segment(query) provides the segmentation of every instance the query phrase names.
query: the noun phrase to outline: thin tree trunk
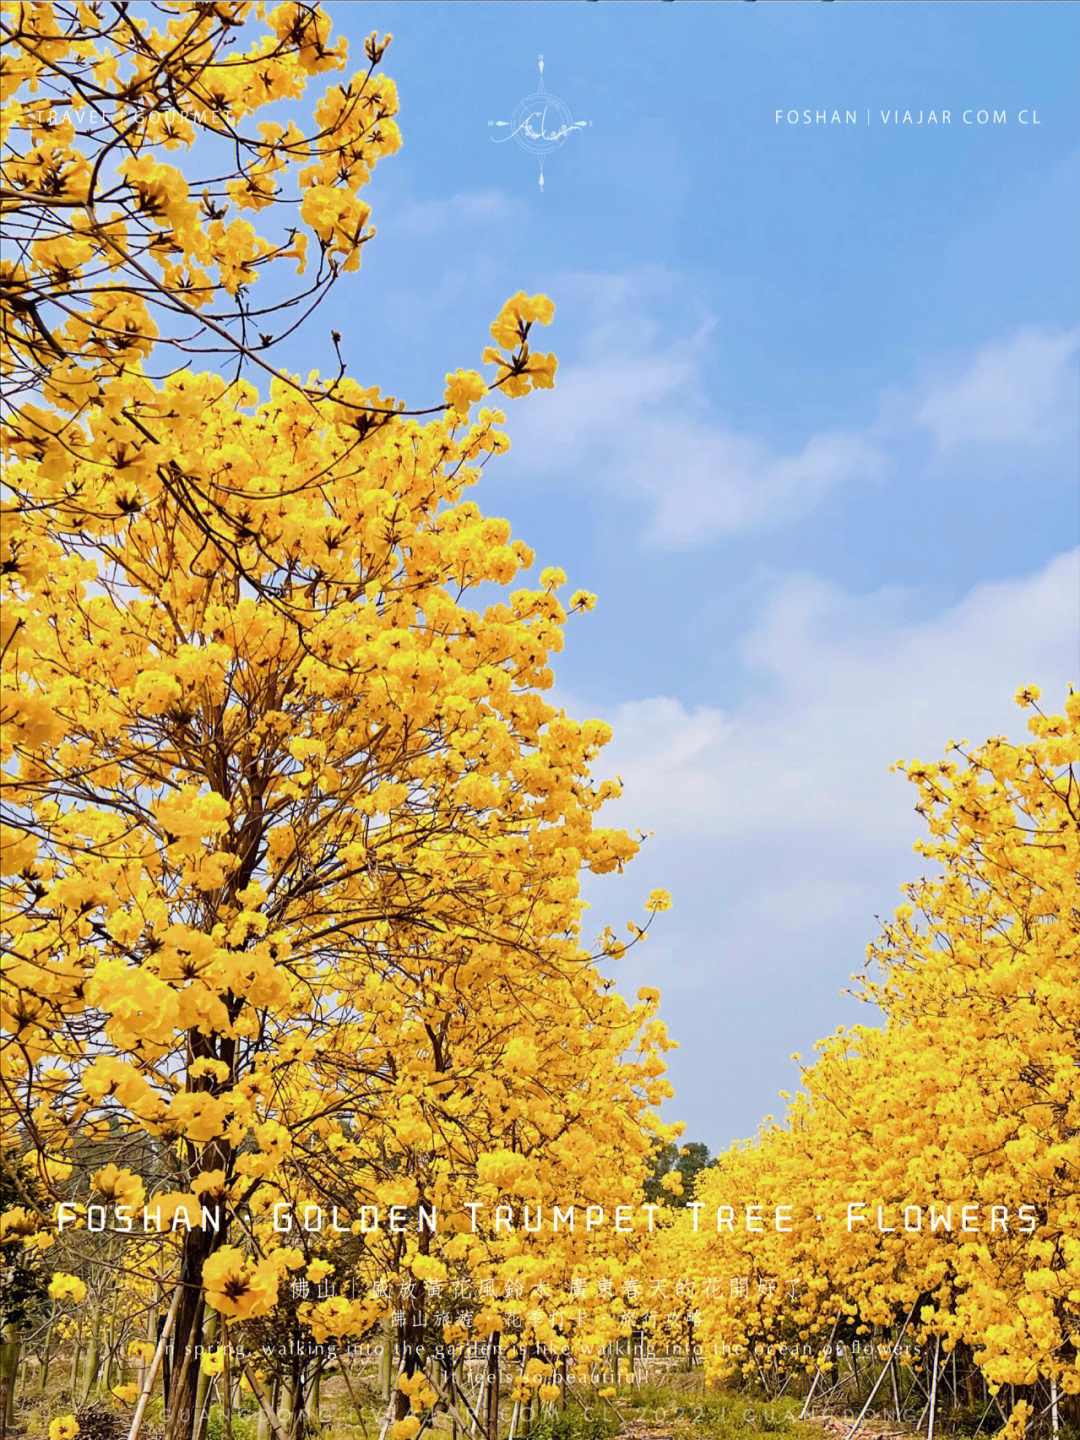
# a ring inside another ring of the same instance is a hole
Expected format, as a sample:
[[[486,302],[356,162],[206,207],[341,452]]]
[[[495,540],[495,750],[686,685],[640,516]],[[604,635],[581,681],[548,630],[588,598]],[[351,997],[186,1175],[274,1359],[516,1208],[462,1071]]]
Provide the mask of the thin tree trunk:
[[[205,1261],[212,1254],[217,1238],[209,1226],[194,1229],[185,1235],[180,1277],[182,1299],[176,1322],[172,1351],[172,1370],[176,1378],[168,1403],[172,1422],[171,1432],[175,1440],[193,1440],[197,1386],[197,1370],[191,1366],[184,1367],[185,1356],[200,1338],[204,1312],[204,1295],[202,1285],[202,1268]]]
[[[418,1364],[418,1357],[423,1339],[423,1326],[422,1319],[425,1303],[424,1287],[421,1283],[418,1295],[409,1299],[404,1312],[404,1319],[400,1327],[401,1358],[400,1369],[409,1380],[413,1377]],[[409,1396],[397,1385],[392,1398],[395,1421],[401,1420],[411,1413],[412,1408]]]
[[[282,1381],[278,1407],[275,1407],[275,1412],[279,1417],[286,1432],[291,1431],[294,1409],[294,1382],[291,1376],[288,1380]]]
[[[479,1425],[459,1387],[455,1383],[451,1374],[445,1391],[438,1379],[429,1374],[427,1377],[445,1405],[450,1416],[455,1437],[459,1425],[469,1434],[473,1434],[479,1429]],[[463,1418],[456,1407],[455,1398],[461,1402],[471,1420]]]
[[[266,1421],[276,1440],[285,1440],[285,1432],[264,1392],[249,1368],[245,1366],[244,1373],[260,1407],[261,1415]]]
[[[172,1393],[171,1376],[171,1365],[169,1348],[167,1347],[163,1355],[161,1367],[163,1402],[167,1411]],[[165,1319],[159,1317],[157,1334],[156,1339],[160,1339]]]
[[[396,1378],[392,1385],[391,1397],[387,1403],[382,1423],[379,1432],[379,1440],[384,1440],[394,1422],[397,1403],[397,1397],[401,1392],[396,1389]],[[403,1356],[397,1375],[404,1373],[404,1365],[405,1361]]]
[[[222,1379],[222,1392],[224,1423],[224,1430],[227,1440],[233,1440],[232,1419],[232,1385],[230,1345],[227,1322],[222,1315],[223,1366]]]
[[[215,1382],[215,1377],[207,1377],[208,1383],[200,1404],[200,1408],[197,1414],[195,1433],[199,1440],[205,1440],[208,1431],[210,1408],[213,1402],[213,1398]]]
[[[195,1413],[197,1417],[194,1432],[195,1440],[202,1440],[208,1418],[208,1409],[207,1398],[211,1377],[204,1372],[200,1363],[196,1381]],[[218,1323],[217,1312],[211,1309],[205,1316],[201,1340],[204,1351],[213,1345],[217,1335]]]
[[[391,1378],[393,1370],[394,1329],[391,1321],[388,1317],[383,1326],[382,1335],[382,1345],[379,1356],[379,1389],[382,1400],[388,1404],[391,1398]]]
[[[38,1393],[43,1396],[46,1389],[51,1360],[55,1325],[53,1320],[49,1325],[42,1353],[42,1363],[39,1376]]]
[[[202,1225],[185,1233],[180,1269],[181,1303],[175,1326],[172,1360],[174,1372],[180,1372],[186,1350],[199,1341],[205,1309],[202,1276],[204,1263],[226,1239],[228,1214],[220,1201],[215,1207],[217,1229],[211,1224]],[[197,1370],[190,1365],[176,1386],[176,1395],[170,1399],[173,1440],[193,1440],[196,1406]],[[202,1163],[209,1168],[212,1163],[226,1168],[227,1155],[216,1141],[210,1154],[204,1153]],[[234,1041],[222,1042],[221,1061],[232,1066]]]
[[[73,1408],[75,1404],[82,1351],[81,1341],[82,1337],[82,1318],[80,1314],[77,1324],[74,1339],[68,1389]]]
[[[81,1403],[85,1403],[89,1398],[99,1369],[101,1333],[103,1320],[103,1307],[99,1299],[94,1308],[91,1325],[91,1332],[84,1360],[78,1398]]]
[[[321,1383],[323,1367],[323,1363],[318,1361],[313,1375],[305,1409],[307,1417],[313,1428],[318,1428],[321,1402]]]
[[[355,1412],[358,1423],[366,1436],[366,1428],[364,1423],[361,1405],[353,1389],[346,1367],[344,1358],[339,1344],[337,1348],[337,1355],[341,1376]]]
[[[498,1440],[499,1412],[499,1356],[500,1336],[497,1331],[494,1335],[488,1337],[487,1373],[485,1419],[487,1440]]]
[[[0,1440],[4,1440],[8,1428],[14,1425],[14,1412],[16,1380],[18,1370],[21,1339],[17,1324],[9,1321],[0,1333]]]
[[[114,1290],[113,1303],[110,1314],[107,1347],[105,1389],[111,1389],[113,1382],[114,1365],[118,1358],[116,1354],[117,1344],[116,1338],[119,1303],[121,1292],[120,1286]],[[119,1374],[116,1380],[117,1385],[122,1382],[123,1374],[123,1360],[119,1359]]]
[[[192,1387],[188,1385],[189,1372],[195,1371],[194,1391],[197,1407],[198,1376],[201,1371],[201,1364],[195,1364],[195,1351],[201,1341],[201,1330],[197,1342],[194,1336],[185,1348],[179,1375],[173,1388],[172,1404],[169,1408],[165,1429],[165,1440],[174,1440],[177,1408],[181,1396]]]
[[[517,1440],[518,1425],[521,1420],[525,1387],[525,1379],[528,1361],[530,1357],[531,1347],[526,1345],[522,1350],[520,1392],[513,1406],[508,1436],[508,1440]]]
[[[815,1368],[815,1374],[810,1388],[799,1416],[800,1421],[805,1419],[808,1410],[822,1372],[820,1365]],[[833,1353],[833,1343],[840,1319],[838,1315],[832,1328],[828,1342],[830,1357]]]

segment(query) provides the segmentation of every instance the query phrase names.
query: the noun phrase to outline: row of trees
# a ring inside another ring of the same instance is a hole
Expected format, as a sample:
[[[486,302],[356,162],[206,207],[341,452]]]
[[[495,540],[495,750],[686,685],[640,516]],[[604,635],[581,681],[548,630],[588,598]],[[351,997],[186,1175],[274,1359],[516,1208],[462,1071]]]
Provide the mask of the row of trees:
[[[468,1204],[614,1206],[639,1200],[660,1124],[666,1039],[653,989],[627,1002],[598,968],[626,948],[613,934],[583,943],[579,873],[621,870],[638,842],[596,819],[619,786],[592,776],[608,727],[574,720],[544,699],[568,614],[593,607],[585,591],[560,601],[561,571],[521,586],[533,552],[466,497],[486,461],[506,448],[502,411],[479,404],[553,384],[555,357],[530,348],[552,302],[518,293],[499,312],[480,371],[455,371],[427,415],[346,376],[340,335],[333,377],[291,375],[276,352],[374,235],[362,190],[376,162],[399,147],[394,84],[376,70],[390,38],[367,40],[367,68],[323,90],[308,129],[271,118],[347,57],[317,5],[228,3],[121,6],[4,3],[2,348],[5,509],[3,569],[4,1120],[18,1156],[7,1168],[6,1253],[59,1304],[78,1304],[104,1280],[136,1323],[133,1434],[153,1388],[165,1382],[170,1440],[192,1440],[217,1368],[250,1386],[274,1434],[299,1433],[319,1364],[271,1358],[273,1341],[347,1343],[391,1328],[397,1346],[385,1430],[409,1440],[435,1403],[466,1404],[431,1356],[466,1327],[432,1317],[434,1295],[465,1276],[495,1295],[471,1319],[493,1359],[483,1424],[496,1434],[499,1338],[514,1324],[528,1393],[551,1381],[574,1344],[603,1341],[619,1324],[595,1295],[554,1319],[586,1275],[616,1274],[629,1242],[544,1228],[537,1243],[469,1222]],[[127,1238],[98,1233],[97,1216],[149,1206],[167,1233]],[[363,1230],[354,1217],[395,1206],[438,1213],[439,1227]],[[10,1398],[22,1311],[6,1315],[4,1374]],[[339,1233],[304,1231],[306,1206],[347,1217]],[[97,1368],[105,1305],[96,1305],[83,1363]],[[75,1222],[58,1240],[53,1214],[61,1202]],[[75,1432],[74,1416],[54,1416],[53,1440]]]
[[[750,1284],[702,1298],[699,1330],[706,1366],[716,1374],[742,1371],[768,1383],[807,1369],[821,1396],[836,1382],[838,1361],[857,1343],[879,1342],[886,1373],[893,1373],[897,1342],[936,1362],[915,1361],[917,1412],[933,1428],[938,1379],[946,1363],[960,1367],[960,1394],[1018,1408],[1016,1425],[1041,1410],[1055,1428],[1065,1411],[1080,1419],[1080,892],[1080,695],[1070,690],[1061,713],[1043,712],[1038,691],[1029,687],[1016,698],[1033,712],[1026,744],[996,739],[973,751],[959,744],[943,762],[906,764],[929,834],[915,846],[928,867],[870,949],[859,992],[879,1009],[884,1023],[839,1031],[819,1044],[785,1120],[725,1154],[700,1178],[701,1234],[677,1226],[664,1234],[675,1264],[743,1275]],[[762,1233],[715,1231],[715,1209],[761,1205]],[[774,1207],[790,1207],[775,1228]],[[787,1279],[799,1281],[793,1301]]]

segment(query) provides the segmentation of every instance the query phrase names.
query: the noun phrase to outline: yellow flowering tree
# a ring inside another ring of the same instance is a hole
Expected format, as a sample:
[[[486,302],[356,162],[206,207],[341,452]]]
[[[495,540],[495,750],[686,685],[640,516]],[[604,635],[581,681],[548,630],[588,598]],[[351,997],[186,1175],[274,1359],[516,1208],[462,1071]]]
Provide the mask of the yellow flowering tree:
[[[320,254],[302,301],[315,302],[373,234],[360,192],[376,159],[398,147],[393,83],[374,73],[387,41],[367,43],[368,68],[318,99],[310,133],[249,117],[347,60],[318,6],[184,3],[104,15],[91,5],[5,4],[3,211],[15,241],[1,270],[6,504],[3,543],[3,926],[10,957],[0,1004],[5,1111],[41,1184],[89,1233],[92,1210],[151,1211],[167,1237],[156,1254],[175,1260],[173,1305],[170,1434],[191,1436],[200,1369],[192,1360],[207,1306],[227,1327],[266,1319],[310,1256],[274,1220],[307,1204],[433,1206],[451,1215],[482,1191],[493,1203],[586,1196],[600,1161],[612,1205],[637,1194],[666,1086],[655,991],[631,1005],[610,989],[597,964],[624,951],[612,934],[583,945],[578,875],[621,869],[637,842],[595,820],[618,786],[591,774],[608,727],[574,720],[543,699],[568,612],[593,606],[585,591],[560,602],[561,571],[520,586],[533,554],[466,496],[486,459],[506,448],[502,412],[479,402],[553,384],[555,357],[530,349],[531,330],[552,320],[551,301],[518,292],[496,317],[480,371],[456,370],[428,421],[345,376],[299,380],[268,357],[287,302],[256,303],[253,288],[267,266],[304,265],[308,231]],[[509,1240],[461,1233],[407,1245],[395,1236],[360,1269],[432,1283],[450,1267],[522,1267]],[[386,1307],[350,1303],[302,1311],[313,1332],[364,1334]],[[414,1369],[419,1302],[406,1312],[397,1421],[431,1400]],[[236,360],[230,373],[197,374],[177,366],[181,346]],[[552,1248],[547,1269],[567,1285],[580,1245]],[[55,1293],[74,1300],[79,1279],[58,1272]],[[503,587],[501,602],[469,603],[484,585]],[[161,152],[188,152],[183,170]]]
[[[754,1143],[728,1151],[699,1181],[703,1235],[673,1228],[663,1240],[682,1261],[709,1256],[749,1282],[712,1297],[703,1305],[707,1363],[714,1372],[759,1374],[763,1364],[817,1368],[796,1345],[809,1341],[812,1354],[875,1329],[892,1344],[901,1333],[939,1354],[958,1350],[977,1366],[992,1394],[1006,1384],[1053,1399],[1080,1394],[1080,1242],[1080,1127],[1078,939],[1080,935],[1080,696],[1070,690],[1061,713],[1043,713],[1031,687],[1017,697],[1035,711],[1026,744],[997,738],[933,764],[913,760],[905,766],[930,834],[915,846],[929,866],[869,951],[878,972],[862,976],[862,993],[882,1009],[885,1025],[853,1027],[822,1042],[782,1125],[767,1125]],[[761,1233],[715,1232],[715,1211],[760,1206]],[[782,1231],[771,1223],[776,1206],[789,1206]],[[801,1282],[793,1301],[783,1294],[788,1277]]]

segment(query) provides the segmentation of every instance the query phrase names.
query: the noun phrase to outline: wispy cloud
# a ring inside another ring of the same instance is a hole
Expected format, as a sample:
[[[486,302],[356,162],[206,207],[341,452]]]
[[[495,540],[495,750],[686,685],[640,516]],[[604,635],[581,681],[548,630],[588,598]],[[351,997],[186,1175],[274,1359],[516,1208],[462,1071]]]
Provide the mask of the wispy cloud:
[[[521,450],[546,467],[561,466],[621,494],[633,493],[651,503],[650,539],[658,545],[678,547],[801,517],[827,492],[849,481],[878,480],[890,472],[891,458],[869,437],[847,429],[822,430],[790,453],[781,452],[764,438],[729,424],[703,394],[699,377],[715,325],[707,315],[692,310],[671,272],[649,270],[626,276],[566,276],[552,289],[572,294],[592,311],[578,354],[560,369],[556,390],[544,405],[515,417],[515,435]],[[652,316],[655,305],[691,311],[692,333],[672,340],[670,325],[663,334]]]
[[[1017,445],[1038,449],[1060,441],[1064,426],[1075,428],[1079,382],[1077,362],[1080,351],[1080,325],[1069,330],[1025,327],[1006,340],[994,340],[981,348],[957,378],[945,378],[930,392],[916,414],[919,421],[933,431],[940,451],[961,445]]]
[[[387,223],[393,223],[409,234],[428,236],[451,230],[457,235],[462,229],[497,222],[502,225],[512,216],[514,203],[506,192],[498,189],[460,192],[440,199],[423,200],[410,199],[396,213],[390,212]]]
[[[653,832],[624,878],[589,886],[595,928],[635,913],[653,885],[671,889],[675,907],[618,974],[622,988],[657,982],[664,993],[663,1017],[684,1048],[672,1057],[673,1113],[689,1120],[691,1135],[727,1142],[725,1108],[752,1117],[776,1108],[776,1090],[798,1077],[781,1069],[786,1058],[844,1022],[874,1023],[874,1013],[840,997],[885,916],[903,899],[899,886],[924,869],[910,847],[924,831],[907,780],[888,771],[896,759],[939,758],[950,738],[978,744],[993,734],[1025,737],[1025,717],[1011,698],[1020,684],[1041,684],[1046,705],[1059,709],[1068,683],[1080,682],[1077,594],[1080,590],[1079,550],[1061,555],[1032,575],[973,588],[959,603],[929,619],[908,620],[914,596],[894,589],[856,597],[810,575],[791,575],[779,585],[756,628],[744,637],[744,659],[759,672],[762,690],[734,708],[688,705],[668,694],[630,700],[606,712],[615,734],[597,766],[598,773],[621,775],[625,794],[603,808],[603,822]],[[570,703],[574,714],[596,713],[579,699]]]
[[[588,317],[576,346],[564,360],[554,393],[514,417],[515,441],[528,464],[647,502],[647,541],[663,547],[687,547],[729,535],[776,527],[801,519],[842,486],[880,484],[901,475],[909,487],[927,472],[926,431],[933,435],[938,453],[960,467],[971,449],[984,463],[988,446],[1039,455],[1075,441],[1080,330],[1028,327],[936,367],[933,374],[915,377],[908,388],[881,392],[873,422],[819,429],[788,450],[730,421],[704,391],[701,378],[716,340],[716,323],[694,301],[685,283],[673,272],[654,268],[620,276],[575,274],[558,278],[550,287]]]
[[[1031,576],[976,587],[957,605],[930,619],[908,624],[904,594],[893,589],[854,598],[812,575],[791,575],[776,589],[759,624],[742,640],[743,661],[763,679],[763,690],[730,713],[708,706],[690,709],[666,695],[624,702],[611,715],[615,736],[604,764],[619,771],[627,787],[618,811],[674,844],[708,839],[732,844],[751,833],[768,832],[782,854],[796,835],[833,836],[839,856],[849,853],[853,825],[860,845],[892,841],[912,829],[906,799],[887,772],[896,758],[939,755],[950,738],[979,742],[992,733],[1023,732],[1023,715],[1011,702],[1015,689],[1028,682],[1045,685],[1048,704],[1060,703],[1067,681],[1080,682],[1080,630],[1075,603],[1080,590],[1080,551],[1071,551]],[[827,845],[812,857],[815,867],[827,862]]]

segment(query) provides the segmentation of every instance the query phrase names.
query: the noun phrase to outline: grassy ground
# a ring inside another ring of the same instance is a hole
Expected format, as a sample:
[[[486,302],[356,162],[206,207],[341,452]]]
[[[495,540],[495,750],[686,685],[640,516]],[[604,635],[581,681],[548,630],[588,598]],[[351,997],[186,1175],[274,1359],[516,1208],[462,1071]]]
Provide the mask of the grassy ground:
[[[535,1420],[528,1440],[674,1440],[823,1440],[822,1426],[798,1422],[801,1400],[786,1397],[770,1401],[706,1390],[699,1374],[666,1376],[656,1383],[621,1386],[610,1400],[592,1388],[575,1387],[562,1413],[547,1413]],[[372,1385],[353,1385],[361,1409],[359,1418],[340,1381],[328,1380],[324,1389],[321,1422],[304,1440],[376,1440],[385,1410]],[[85,1440],[124,1440],[130,1427],[131,1409],[107,1396],[97,1398],[91,1408],[97,1413],[89,1425],[84,1425]],[[13,1435],[20,1440],[45,1436],[49,1416],[71,1410],[70,1398],[57,1394],[22,1407]],[[247,1394],[232,1415],[231,1440],[261,1440],[254,1398]],[[148,1409],[142,1440],[159,1440],[163,1421],[161,1396],[155,1396]],[[221,1405],[213,1404],[208,1419],[206,1440],[229,1440]],[[450,1417],[441,1413],[423,1435],[448,1438],[453,1434]],[[512,1407],[504,1395],[501,1434],[506,1435]]]
[[[621,1388],[612,1403],[600,1398],[597,1393],[582,1389],[564,1412],[544,1415],[532,1428],[529,1440],[672,1440],[771,1440],[821,1440],[821,1432],[797,1423],[798,1402],[783,1400],[763,1403],[736,1396],[709,1397],[688,1387],[655,1384]],[[362,1425],[349,1405],[339,1403],[336,1396],[324,1410],[324,1424],[318,1433],[320,1440],[364,1440],[365,1432],[369,1440],[377,1435],[384,1408],[375,1402],[362,1405]],[[106,1440],[126,1434],[131,1412],[115,1402],[97,1401],[93,1408],[97,1412],[115,1411],[115,1427],[90,1425]],[[232,1440],[257,1440],[257,1416],[246,1405],[232,1416]],[[34,1437],[45,1435],[47,1416],[45,1408],[27,1407],[15,1435]],[[213,1406],[209,1418],[206,1440],[226,1440],[226,1427],[220,1406]],[[160,1435],[162,1405],[158,1397],[149,1408],[144,1440]],[[452,1430],[447,1416],[439,1416],[429,1435],[449,1436]],[[510,1408],[504,1407],[504,1427],[509,1424]]]
[[[638,1386],[624,1390],[615,1401],[626,1422],[627,1433],[647,1435],[651,1429],[657,1435],[714,1437],[718,1440],[761,1440],[770,1435],[795,1440],[812,1435],[819,1440],[820,1432],[797,1422],[801,1401],[793,1400],[760,1401],[737,1395],[703,1393],[700,1389],[680,1388],[669,1384]]]

